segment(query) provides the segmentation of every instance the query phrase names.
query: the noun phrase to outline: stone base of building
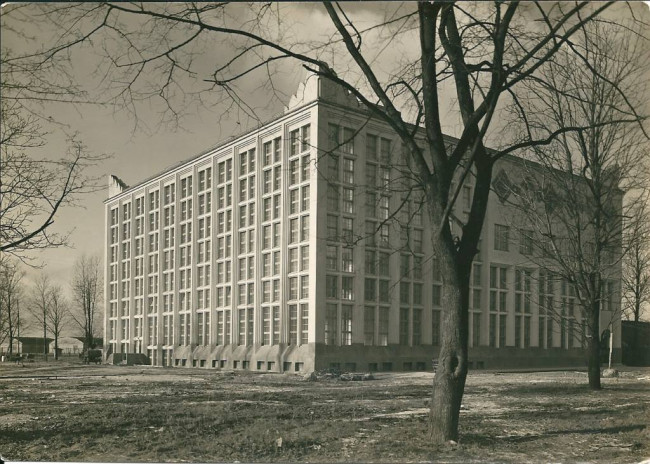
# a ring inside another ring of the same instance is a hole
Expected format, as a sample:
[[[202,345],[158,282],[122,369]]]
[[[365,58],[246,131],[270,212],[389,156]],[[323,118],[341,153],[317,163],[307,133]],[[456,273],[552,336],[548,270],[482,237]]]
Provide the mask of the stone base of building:
[[[357,344],[346,346],[332,346],[321,344],[306,344],[299,346],[292,345],[252,346],[229,345],[209,346],[179,346],[168,350],[158,349],[157,361],[153,365],[180,367],[191,367],[260,372],[293,373],[306,374],[314,371],[331,370],[347,372],[432,371],[437,361],[439,347],[424,345],[411,347],[402,345],[372,346]],[[579,348],[565,349],[558,348],[544,349],[533,347],[522,349],[511,347],[500,348],[476,347],[469,350],[469,370],[496,369],[514,369],[518,370],[556,368],[586,368],[585,351]],[[621,364],[621,349],[615,349],[613,353],[613,364]],[[170,357],[163,362],[164,351],[171,352]]]
[[[314,371],[314,344],[307,344],[299,346],[282,344],[269,346],[258,345],[248,346],[235,345],[203,346],[174,346],[170,363],[163,363],[164,356],[162,348],[157,349],[162,353],[156,357],[160,360],[155,365],[170,365],[176,367],[192,367],[263,372],[277,372],[308,373]]]
[[[347,346],[328,346],[319,344],[316,348],[316,370],[333,369],[344,371],[367,371],[371,372],[392,371],[430,371],[437,362],[439,347],[425,345],[412,347],[400,345],[376,346],[353,345]],[[580,348],[564,349],[560,348],[544,349],[533,347],[522,349],[511,347],[499,348],[478,347],[469,349],[469,370],[494,369],[532,369],[586,367],[587,363],[584,350]],[[621,351],[615,348],[612,359],[614,364],[621,364]]]

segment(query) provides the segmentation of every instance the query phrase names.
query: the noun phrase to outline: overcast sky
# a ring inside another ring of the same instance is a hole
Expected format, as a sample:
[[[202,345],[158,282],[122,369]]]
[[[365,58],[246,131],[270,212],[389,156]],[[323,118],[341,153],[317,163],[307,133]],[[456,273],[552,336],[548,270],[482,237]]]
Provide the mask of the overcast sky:
[[[94,169],[93,175],[116,174],[130,186],[217,143],[221,140],[245,129],[247,121],[234,115],[227,119],[220,117],[223,107],[215,104],[212,110],[202,109],[186,115],[182,122],[182,128],[175,129],[168,127],[158,130],[154,127],[149,131],[134,130],[134,121],[124,112],[113,113],[112,108],[93,105],[85,105],[72,108],[68,104],[49,105],[44,109],[52,118],[65,124],[68,132],[76,131],[91,152],[111,154],[112,158]],[[74,249],[62,248],[39,252],[38,257],[46,266],[46,270],[55,280],[67,286],[74,261],[82,253],[99,254],[103,256],[104,200],[107,193],[103,191],[85,197],[82,201],[83,208],[65,208],[57,217],[53,227],[58,231],[72,230],[71,241]],[[305,37],[313,38],[326,35],[331,27],[320,6],[312,4],[284,5],[285,11],[295,26],[290,40],[300,40]],[[385,68],[383,62],[390,63],[409,53],[417,53],[420,45],[414,35],[413,40],[391,49],[377,50],[373,65],[380,69]],[[386,4],[366,2],[362,4],[346,4],[345,9],[353,9],[352,16],[366,26],[383,17]],[[96,60],[92,52],[87,48],[74,55],[75,69],[80,79],[93,83],[97,80],[92,74],[96,66]],[[286,64],[274,77],[279,89],[289,95],[297,85],[302,75],[298,66]],[[47,146],[34,152],[34,156],[56,158],[65,148],[63,132],[58,130],[49,137]],[[139,108],[138,117],[144,121],[156,121],[161,107],[153,105]],[[19,52],[25,47],[23,41],[2,32],[2,47]],[[240,89],[253,96],[265,97],[257,82],[243,82]],[[46,43],[52,36],[52,30],[36,28],[30,31],[38,42]],[[268,108],[259,108],[259,115],[263,120],[282,110],[281,104]],[[649,23],[650,14],[641,3],[632,6]],[[219,50],[212,50],[205,62],[219,61]],[[454,130],[454,115],[447,115],[449,132]],[[621,9],[620,15],[627,14]]]

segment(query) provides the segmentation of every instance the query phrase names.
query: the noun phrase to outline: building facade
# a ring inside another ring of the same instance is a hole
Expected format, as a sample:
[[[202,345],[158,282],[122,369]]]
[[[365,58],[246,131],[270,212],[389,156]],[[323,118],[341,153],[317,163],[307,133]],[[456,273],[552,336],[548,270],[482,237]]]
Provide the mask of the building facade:
[[[105,353],[144,353],[154,365],[203,367],[282,372],[305,372],[326,368],[379,371],[430,369],[440,341],[442,280],[431,247],[431,228],[425,226],[421,195],[397,137],[385,123],[373,119],[342,89],[313,77],[304,82],[281,116],[130,188],[112,176],[106,210]],[[508,225],[508,208],[493,194],[488,208],[480,250],[472,268],[470,304],[470,360],[472,368],[513,367],[584,364],[577,319],[559,321],[546,314],[543,306],[554,301],[569,307],[576,304],[570,285],[549,279],[527,259],[532,238]],[[459,218],[468,212],[473,187],[470,180],[462,189],[454,214]],[[607,324],[620,300],[612,291],[611,314],[604,310],[602,323]],[[495,172],[507,172],[516,158],[502,159]]]

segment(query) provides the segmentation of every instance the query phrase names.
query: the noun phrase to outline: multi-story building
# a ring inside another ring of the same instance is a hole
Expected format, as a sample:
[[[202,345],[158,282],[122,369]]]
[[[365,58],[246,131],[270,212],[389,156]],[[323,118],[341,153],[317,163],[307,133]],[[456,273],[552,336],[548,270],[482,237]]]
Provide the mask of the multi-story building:
[[[386,124],[371,117],[342,89],[312,76],[301,87],[281,116],[129,188],[113,175],[106,207],[106,256],[105,349],[107,353],[144,353],[154,365],[302,372],[331,367],[347,370],[422,370],[430,368],[441,338],[441,276],[432,253],[431,228],[425,227],[421,198],[397,137]],[[480,250],[472,267],[470,305],[470,359],[472,368],[583,363],[582,340],[576,329],[575,293],[567,283],[553,280],[530,264],[532,235],[509,224],[510,212],[498,195],[491,195]],[[461,218],[468,212],[473,187],[470,180],[462,189],[454,215]],[[501,181],[519,161],[512,157],[501,160],[494,172]],[[572,318],[557,320],[545,308],[553,304],[568,308]],[[613,291],[601,322],[606,326],[620,300]],[[617,348],[621,328],[614,324]]]

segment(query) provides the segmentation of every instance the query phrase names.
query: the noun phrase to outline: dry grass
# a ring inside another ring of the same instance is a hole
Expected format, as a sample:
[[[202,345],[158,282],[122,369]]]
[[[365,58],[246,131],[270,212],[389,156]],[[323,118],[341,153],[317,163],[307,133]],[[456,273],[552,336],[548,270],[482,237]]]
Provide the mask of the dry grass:
[[[12,460],[139,461],[177,461],[387,462],[574,462],[631,463],[650,456],[650,370],[626,371],[620,379],[605,379],[603,392],[590,392],[586,387],[586,374],[573,372],[497,374],[484,372],[469,375],[461,421],[461,440],[457,446],[431,447],[427,441],[427,418],[425,406],[431,387],[431,373],[386,374],[373,381],[359,382],[324,381],[311,383],[289,375],[239,373],[235,374],[196,369],[165,369],[142,367],[87,366],[49,363],[22,366],[0,365],[0,455]]]

